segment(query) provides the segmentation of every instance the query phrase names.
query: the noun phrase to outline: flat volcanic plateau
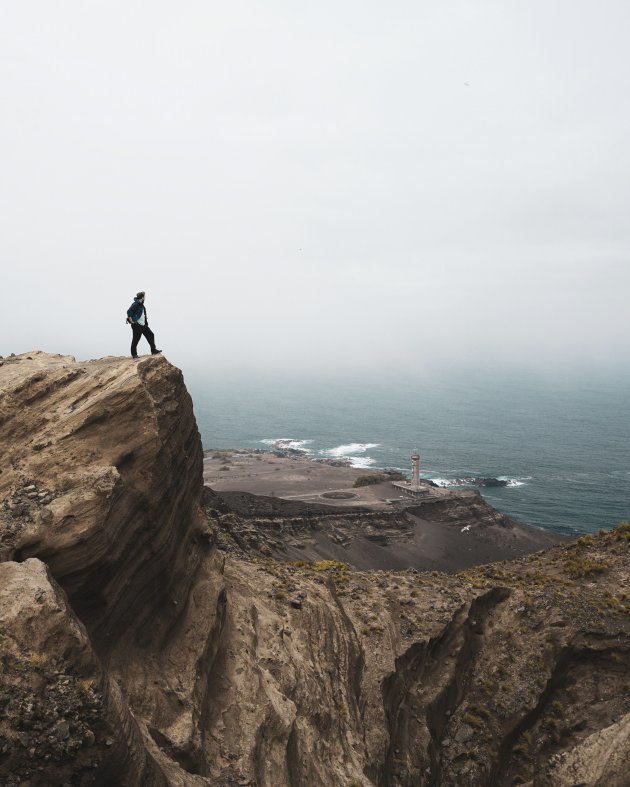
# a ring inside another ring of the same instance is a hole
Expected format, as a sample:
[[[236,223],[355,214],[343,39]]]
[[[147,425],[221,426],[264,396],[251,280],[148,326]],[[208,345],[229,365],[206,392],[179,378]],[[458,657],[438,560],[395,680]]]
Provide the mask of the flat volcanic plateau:
[[[206,452],[204,458],[204,478],[207,507],[237,514],[240,522],[231,524],[228,535],[242,549],[257,551],[264,555],[293,560],[340,560],[360,569],[409,569],[456,571],[477,564],[516,557],[545,548],[562,540],[559,536],[525,525],[496,511],[476,491],[444,489],[425,484],[422,495],[411,497],[389,480],[355,487],[357,480],[367,476],[378,478],[379,473],[273,452],[220,450]]]

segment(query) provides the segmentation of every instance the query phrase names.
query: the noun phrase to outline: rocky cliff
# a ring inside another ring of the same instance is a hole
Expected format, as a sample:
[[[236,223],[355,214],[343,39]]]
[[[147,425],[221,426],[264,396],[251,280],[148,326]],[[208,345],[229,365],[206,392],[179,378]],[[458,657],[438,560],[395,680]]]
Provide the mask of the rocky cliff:
[[[458,575],[416,571],[356,571],[337,560],[286,560],[226,544],[223,517],[240,515],[203,509],[202,452],[191,403],[180,372],[159,356],[135,362],[117,357],[76,364],[72,358],[34,353],[0,360],[0,785],[249,785],[253,787],[356,785],[627,785],[630,768],[630,598],[627,593],[629,530],[627,526],[508,562],[470,568]]]

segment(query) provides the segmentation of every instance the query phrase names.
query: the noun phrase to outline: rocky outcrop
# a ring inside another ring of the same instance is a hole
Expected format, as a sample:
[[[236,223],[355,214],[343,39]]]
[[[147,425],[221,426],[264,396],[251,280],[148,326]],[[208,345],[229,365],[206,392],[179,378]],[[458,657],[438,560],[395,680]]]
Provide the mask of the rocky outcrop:
[[[0,438],[4,460],[0,477],[0,551],[5,561],[26,561],[33,556],[46,563],[53,582],[63,587],[72,609],[84,626],[108,676],[106,697],[119,695],[117,664],[130,669],[137,659],[141,663],[149,652],[159,651],[189,602],[192,584],[209,549],[207,524],[201,510],[202,451],[191,403],[179,371],[159,357],[136,362],[115,358],[76,364],[72,358],[34,353],[4,360],[0,369]],[[115,745],[108,762],[116,761],[119,772],[132,774],[125,751]],[[145,757],[148,746],[158,748],[145,733],[140,747]],[[130,721],[128,699],[120,700]],[[102,773],[111,773],[115,765],[108,765]],[[160,767],[159,783],[166,783]]]
[[[21,564],[6,562],[0,565],[0,618],[2,622],[0,686],[0,782],[7,785],[118,784],[126,782],[160,786],[168,784],[147,750],[134,719],[116,683],[106,676],[92,647],[84,627],[69,607],[64,593],[39,560],[30,559]]]
[[[508,562],[494,563],[449,575],[440,572],[353,570],[340,560],[295,560],[249,550],[245,537],[257,519],[214,506],[206,492],[207,515],[202,508],[201,445],[181,373],[160,356],[134,361],[115,358],[76,364],[71,358],[34,353],[0,361],[0,437],[3,453],[0,480],[0,784],[289,786],[370,785],[622,785],[627,771],[627,741],[630,706],[630,599],[627,595],[629,526]],[[459,530],[461,510],[435,509],[435,521]],[[271,531],[275,515],[302,518],[271,504],[267,519]],[[222,517],[231,517],[235,537],[228,540]]]
[[[200,540],[204,525],[200,508],[201,494],[202,450],[189,396],[185,389],[181,373],[161,358],[148,358],[139,362],[114,358],[77,364],[71,358],[35,353],[5,360],[1,368],[0,435],[4,458],[0,482],[1,509],[3,525],[0,547],[4,559],[41,558],[67,593],[73,608],[87,626],[91,636],[104,651],[124,636],[141,643],[159,637],[158,625],[165,630],[178,615],[175,603],[184,605],[202,552]]]

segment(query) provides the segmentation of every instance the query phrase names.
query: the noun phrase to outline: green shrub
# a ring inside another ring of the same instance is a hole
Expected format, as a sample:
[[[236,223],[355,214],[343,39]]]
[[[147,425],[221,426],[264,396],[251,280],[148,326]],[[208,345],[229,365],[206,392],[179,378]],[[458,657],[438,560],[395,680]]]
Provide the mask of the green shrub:
[[[354,482],[353,487],[356,488],[372,485],[378,484],[388,480],[388,477],[384,474],[380,473],[378,474],[367,474],[359,476]]]
[[[392,481],[400,481],[405,480],[405,476],[400,472],[391,470],[377,473],[371,473],[362,475],[357,478],[352,486],[355,488]]]
[[[406,480],[404,474],[398,471],[388,470],[390,471],[385,471],[385,475],[386,475],[388,480],[393,481],[402,481]]]

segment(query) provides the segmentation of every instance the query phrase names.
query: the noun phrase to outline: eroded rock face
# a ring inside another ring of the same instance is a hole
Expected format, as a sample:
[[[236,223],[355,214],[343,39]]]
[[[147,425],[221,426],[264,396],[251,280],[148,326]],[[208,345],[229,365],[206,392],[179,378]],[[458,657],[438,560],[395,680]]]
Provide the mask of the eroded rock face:
[[[627,526],[509,563],[494,563],[454,575],[414,571],[354,571],[336,560],[301,563],[230,550],[217,536],[217,523],[202,514],[201,445],[181,374],[160,357],[134,361],[113,358],[76,365],[70,358],[33,354],[1,362],[0,436],[3,452],[0,480],[0,663],[0,784],[67,784],[295,787],[434,785],[619,785],[626,784],[630,657]]]
[[[5,559],[24,559],[34,555],[46,562],[56,580],[65,588],[74,609],[103,650],[123,636],[141,641],[155,638],[158,621],[163,625],[178,615],[172,602],[185,603],[191,579],[201,556],[192,536],[201,532],[203,525],[200,510],[202,455],[198,431],[181,373],[159,356],[138,362],[114,357],[79,364],[67,357],[36,353],[4,360],[0,370],[0,443],[4,449],[0,481],[0,512],[3,522],[0,552]]]
[[[0,697],[0,783],[7,785],[28,784],[42,786],[68,784],[92,785],[121,784],[127,780],[148,785],[166,785],[166,780],[153,762],[119,689],[104,673],[83,626],[68,606],[65,594],[52,578],[46,566],[38,560],[30,559],[22,563],[6,562],[0,565],[0,607],[1,643]]]

